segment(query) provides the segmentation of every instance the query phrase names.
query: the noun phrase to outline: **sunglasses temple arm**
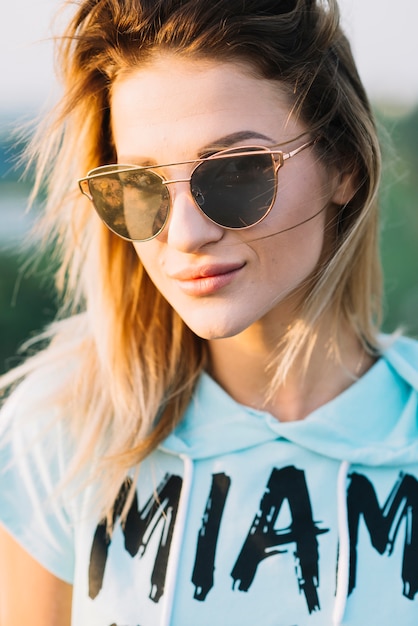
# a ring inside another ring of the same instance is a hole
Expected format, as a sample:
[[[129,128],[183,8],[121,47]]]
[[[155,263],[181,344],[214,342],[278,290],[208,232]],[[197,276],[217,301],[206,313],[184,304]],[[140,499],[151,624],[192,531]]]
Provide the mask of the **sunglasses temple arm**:
[[[292,151],[288,153],[283,153],[283,161],[287,160],[292,157],[296,155],[305,149],[315,144],[319,139],[319,137],[317,137],[317,138],[306,143]]]

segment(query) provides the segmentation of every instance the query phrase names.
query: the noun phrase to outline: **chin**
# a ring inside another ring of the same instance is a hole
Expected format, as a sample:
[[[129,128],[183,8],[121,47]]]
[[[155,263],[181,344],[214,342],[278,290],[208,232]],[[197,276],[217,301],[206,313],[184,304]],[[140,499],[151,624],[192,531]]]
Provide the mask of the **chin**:
[[[203,327],[195,325],[186,324],[190,329],[195,334],[200,338],[206,340],[211,340],[222,339],[233,335],[236,333],[229,333],[225,331],[219,329]]]
[[[220,324],[213,324],[213,323],[205,325],[200,322],[194,323],[190,323],[186,320],[184,320],[185,324],[200,338],[206,340],[215,340],[224,339],[236,336],[246,329],[248,325],[239,326],[235,323],[232,327],[230,323]]]

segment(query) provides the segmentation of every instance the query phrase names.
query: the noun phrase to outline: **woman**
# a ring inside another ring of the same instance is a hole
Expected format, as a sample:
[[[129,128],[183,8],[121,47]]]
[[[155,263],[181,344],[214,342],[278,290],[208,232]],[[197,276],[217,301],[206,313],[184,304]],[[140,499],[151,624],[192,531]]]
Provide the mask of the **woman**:
[[[373,117],[346,40],[339,27],[337,3],[308,0],[158,0],[83,0],[61,43],[64,97],[39,153],[39,180],[50,180],[45,222],[57,240],[62,262],[57,282],[67,298],[59,319],[47,332],[48,345],[3,381],[5,388],[24,378],[3,405],[1,512],[2,626],[20,623],[85,626],[238,625],[293,626],[417,624],[418,614],[418,459],[417,430],[418,349],[414,341],[379,336],[380,272],[377,250],[377,195],[380,161]]]

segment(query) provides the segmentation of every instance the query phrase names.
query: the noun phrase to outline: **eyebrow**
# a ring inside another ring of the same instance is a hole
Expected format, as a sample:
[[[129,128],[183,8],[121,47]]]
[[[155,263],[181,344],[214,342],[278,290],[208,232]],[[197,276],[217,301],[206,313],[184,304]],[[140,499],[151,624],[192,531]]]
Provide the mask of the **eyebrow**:
[[[275,141],[270,137],[265,135],[251,130],[243,130],[223,136],[207,144],[200,149],[197,154],[197,158],[203,158],[234,145],[250,139],[257,139],[273,143]],[[139,164],[142,166],[149,166],[156,165],[153,160],[147,157],[132,156],[123,156],[119,162],[126,163]],[[194,159],[190,159],[191,162]]]
[[[198,154],[201,157],[206,155],[229,147],[235,144],[238,144],[249,139],[258,139],[274,143],[273,139],[263,134],[248,130],[244,130],[223,136],[208,144],[201,149]]]

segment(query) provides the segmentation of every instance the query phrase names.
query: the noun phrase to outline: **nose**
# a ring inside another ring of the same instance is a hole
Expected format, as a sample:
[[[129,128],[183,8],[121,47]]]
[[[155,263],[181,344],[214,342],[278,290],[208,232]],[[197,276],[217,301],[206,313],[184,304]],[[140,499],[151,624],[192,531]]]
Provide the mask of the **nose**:
[[[208,244],[216,242],[220,240],[224,234],[225,228],[214,223],[202,212],[191,195],[190,182],[188,179],[177,179],[169,182],[168,186],[171,202],[171,207],[168,221],[164,229],[159,238],[164,239],[168,245],[184,252],[195,252]]]

